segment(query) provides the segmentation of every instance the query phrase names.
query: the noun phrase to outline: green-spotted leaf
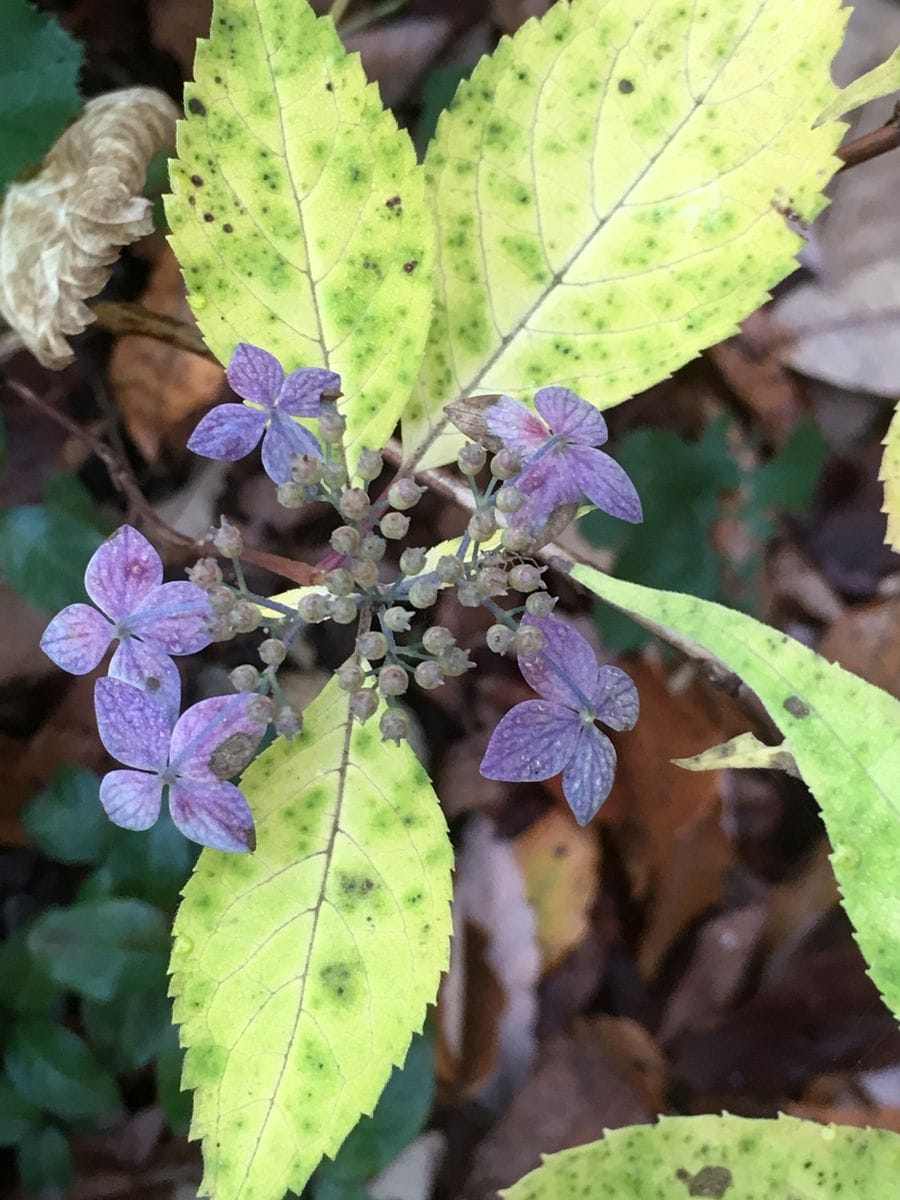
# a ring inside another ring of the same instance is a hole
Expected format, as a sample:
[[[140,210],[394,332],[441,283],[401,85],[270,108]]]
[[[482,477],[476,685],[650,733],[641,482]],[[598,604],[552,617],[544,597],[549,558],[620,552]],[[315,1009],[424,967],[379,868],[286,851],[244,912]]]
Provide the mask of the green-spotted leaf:
[[[872,101],[900,90],[900,47],[885,62],[852,82],[838,94],[821,115],[819,120],[828,120],[848,113]]]
[[[448,955],[451,852],[444,819],[425,773],[405,743],[399,748],[381,742],[374,719],[363,728],[349,720],[347,696],[332,683],[304,712],[304,733],[291,743],[277,742],[246,772],[241,784],[257,819],[257,850],[247,857],[203,851],[176,920],[172,964],[175,1013],[187,1051],[184,1082],[195,1089],[192,1136],[204,1139],[205,1174],[201,1192],[220,1200],[280,1200],[287,1189],[299,1192],[324,1154],[333,1157],[361,1114],[371,1112],[394,1065],[403,1061],[413,1031],[420,1028]]]
[[[225,362],[241,340],[264,346],[289,368],[324,365],[342,374],[350,446],[384,446],[408,397],[420,363],[431,310],[433,235],[421,177],[410,141],[382,107],[376,87],[367,84],[357,55],[346,55],[329,18],[317,19],[304,0],[215,0],[210,39],[198,43],[194,82],[185,89],[187,119],[178,125],[178,159],[171,167],[172,194],[166,206],[174,247],[190,288],[190,301],[209,347]]]
[[[900,1017],[900,877],[897,866],[900,855],[900,701],[819,656],[804,645],[744,614],[682,594],[658,591],[609,577],[579,564],[571,574],[600,598],[699,645],[742,678],[759,697],[784,736],[784,749],[793,756],[800,774],[818,800],[834,852],[832,860],[846,908],[872,976],[892,1010]]]
[[[691,1197],[709,1197],[718,1200],[842,1200],[847,1197],[869,1200],[893,1200],[900,1171],[900,1136],[892,1132],[821,1125],[785,1116],[772,1120],[707,1115],[661,1119],[656,1125],[630,1127],[607,1132],[603,1140],[548,1156],[542,1165],[501,1194],[505,1200],[581,1200],[585,1196],[606,1200],[685,1200]]]
[[[810,219],[823,207],[822,188],[838,165],[832,153],[844,127],[834,122],[811,127],[835,92],[828,68],[847,20],[837,0],[724,0],[698,5],[676,0],[576,0],[554,6],[541,23],[530,22],[478,66],[441,119],[425,164],[437,224],[436,307],[421,377],[404,418],[404,446],[411,457],[437,433],[444,404],[469,394],[504,392],[523,399],[547,384],[566,384],[604,409],[657,381],[722,337],[766,299],[768,289],[794,269],[799,240],[781,214],[789,210]],[[430,447],[425,463],[447,461],[457,440],[448,436]]]

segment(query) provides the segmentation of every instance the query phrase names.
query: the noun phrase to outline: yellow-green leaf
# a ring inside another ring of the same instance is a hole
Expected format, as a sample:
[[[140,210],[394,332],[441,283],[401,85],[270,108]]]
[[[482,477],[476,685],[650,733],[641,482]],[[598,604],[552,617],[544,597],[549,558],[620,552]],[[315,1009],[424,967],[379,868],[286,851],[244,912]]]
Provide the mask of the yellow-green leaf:
[[[501,1194],[505,1200],[581,1200],[586,1196],[601,1200],[687,1200],[691,1197],[710,1197],[714,1200],[873,1200],[893,1200],[900,1171],[900,1136],[888,1131],[822,1125],[782,1115],[777,1120],[705,1115],[690,1117],[662,1118],[657,1125],[629,1127],[607,1132],[603,1140],[545,1157],[544,1164]]]
[[[747,615],[689,596],[652,589],[613,578],[583,565],[574,566],[572,576],[600,598],[697,644],[741,677],[758,696],[784,736],[784,748],[792,754],[800,774],[818,800],[833,849],[832,862],[846,908],[872,977],[892,1010],[900,1017],[900,774],[900,701],[825,659],[802,644]]]
[[[436,306],[423,369],[404,419],[404,445],[409,458],[437,433],[445,403],[471,394],[502,392],[526,399],[540,386],[563,383],[604,409],[655,382],[722,337],[767,298],[767,290],[794,269],[799,239],[786,225],[784,212],[811,218],[825,205],[821,191],[838,164],[833,154],[844,126],[813,123],[836,92],[828,71],[847,19],[837,0],[718,0],[698,5],[679,0],[578,0],[556,4],[541,22],[529,22],[478,66],[443,116],[425,162],[437,227]],[[448,462],[458,439],[448,434],[431,447],[423,462]]]
[[[332,1157],[361,1114],[371,1112],[394,1065],[402,1062],[414,1030],[420,1029],[448,955],[451,852],[444,820],[428,779],[406,744],[398,748],[380,741],[375,719],[363,727],[349,720],[347,696],[332,682],[306,710],[304,732],[290,744],[278,741],[253,764],[241,782],[257,822],[257,850],[248,856],[203,851],[177,916],[171,968],[176,1017],[187,1052],[183,1084],[195,1089],[191,1136],[203,1138],[205,1173],[201,1192],[218,1200],[280,1200],[288,1189],[299,1193],[324,1153]]]
[[[841,91],[821,114],[820,121],[830,120],[852,111],[871,101],[900,90],[900,48],[897,48],[887,61],[855,80]]]
[[[751,732],[747,732],[690,757],[673,759],[673,763],[687,770],[696,771],[719,770],[725,768],[736,769],[759,768],[780,770],[797,775],[796,764],[791,754],[783,745],[771,746],[764,744]]]
[[[884,452],[879,477],[884,485],[884,505],[882,510],[887,514],[887,524],[885,540],[892,548],[900,552],[900,405],[897,406],[884,442]]]
[[[189,286],[191,303],[209,348],[225,363],[240,340],[260,345],[279,357],[287,369],[324,365],[342,374],[350,447],[385,445],[418,372],[431,309],[433,236],[422,179],[409,138],[382,107],[376,87],[367,84],[357,55],[346,55],[329,18],[317,19],[305,0],[215,0],[210,39],[198,43],[193,82],[185,88],[186,119],[178,125],[178,159],[171,167],[173,193],[166,206],[174,247]]]

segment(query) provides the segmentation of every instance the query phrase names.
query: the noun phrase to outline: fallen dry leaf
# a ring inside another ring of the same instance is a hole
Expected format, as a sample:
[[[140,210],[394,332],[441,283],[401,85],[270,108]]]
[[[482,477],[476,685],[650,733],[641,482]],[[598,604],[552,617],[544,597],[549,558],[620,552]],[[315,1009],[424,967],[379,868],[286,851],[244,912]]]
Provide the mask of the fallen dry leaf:
[[[891,596],[885,599],[849,608],[835,620],[825,634],[819,647],[819,654],[900,698],[900,596]]]
[[[66,338],[82,331],[95,318],[84,301],[102,290],[121,248],[152,231],[152,205],[142,194],[148,161],[160,150],[173,144],[178,113],[174,103],[158,89],[139,87],[112,92],[87,102],[82,116],[67,129],[49,152],[39,173],[30,180],[9,186],[0,209],[0,313],[44,367],[62,368],[75,357]]]
[[[541,17],[549,10],[551,0],[492,0],[492,13],[494,21],[504,33],[514,33],[524,22],[533,17]]]
[[[830,860],[830,845],[823,835],[798,874],[792,878],[771,886],[768,892],[768,914],[761,941],[768,952],[767,974],[776,974],[785,959],[808,937],[817,923],[839,903],[839,891]]]
[[[452,20],[442,17],[411,17],[383,24],[373,25],[344,38],[348,51],[359,51],[365,73],[369,80],[378,83],[383,102],[388,107],[398,104],[412,87],[426,73],[431,62],[444,46],[452,32]]]
[[[779,769],[799,777],[794,757],[782,744],[775,746],[764,744],[752,732],[746,732],[693,756],[673,760],[674,764],[688,771],[704,771],[724,769]]]

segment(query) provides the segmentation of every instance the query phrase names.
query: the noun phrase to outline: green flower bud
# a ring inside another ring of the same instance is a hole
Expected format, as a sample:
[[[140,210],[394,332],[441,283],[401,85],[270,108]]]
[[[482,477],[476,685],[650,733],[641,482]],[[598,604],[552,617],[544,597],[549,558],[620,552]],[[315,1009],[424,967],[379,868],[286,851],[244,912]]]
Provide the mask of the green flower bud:
[[[225,615],[231,612],[237,602],[237,598],[233,590],[225,585],[219,585],[210,589],[209,594],[209,599],[210,605],[214,613],[220,615]]]
[[[436,574],[441,582],[449,584],[456,584],[463,578],[465,570],[463,563],[458,557],[451,555],[444,555],[439,560],[436,567]]]
[[[535,617],[542,618],[549,616],[556,604],[556,598],[551,596],[545,591],[538,591],[528,596],[525,603],[525,607],[527,612]]]
[[[502,596],[507,594],[509,579],[508,572],[501,567],[492,565],[481,568],[476,576],[475,585],[479,594],[484,597]]]
[[[366,481],[371,482],[378,478],[383,469],[383,458],[381,453],[364,447],[359,456],[357,464],[357,474]]]
[[[344,525],[337,528],[331,533],[330,544],[335,551],[343,555],[353,555],[357,553],[362,539],[358,530],[352,526]]]
[[[543,568],[539,568],[531,564],[519,564],[511,569],[509,573],[509,583],[517,591],[523,594],[534,591],[542,586],[542,580]]]
[[[236,633],[241,634],[250,633],[257,629],[262,621],[262,615],[254,604],[248,601],[239,601],[230,612],[230,621]]]
[[[323,479],[323,462],[314,456],[297,454],[292,460],[291,473],[294,482],[302,486],[315,485]]]
[[[370,631],[360,636],[357,641],[357,648],[360,654],[369,661],[375,661],[385,657],[388,651],[388,641],[383,633],[376,631]]]
[[[258,685],[260,680],[260,674],[256,667],[249,664],[243,664],[234,668],[230,673],[229,677],[233,687],[239,692],[253,692]]]
[[[417,664],[414,675],[416,683],[425,690],[432,690],[441,686],[444,682],[444,676],[437,662],[428,660]]]
[[[491,464],[491,473],[500,480],[508,480],[520,473],[522,466],[521,459],[516,452],[508,448],[502,448],[493,458]]]
[[[466,476],[474,476],[484,467],[486,460],[486,453],[482,446],[472,443],[467,443],[461,449],[457,457],[457,464],[460,471]]]
[[[440,654],[455,644],[456,639],[448,628],[440,626],[432,626],[425,631],[422,641],[426,652],[430,654]]]
[[[513,514],[521,509],[526,499],[525,492],[511,484],[506,484],[498,493],[496,497],[496,506],[499,511],[505,514]]]
[[[468,532],[473,541],[479,542],[488,540],[497,531],[496,515],[494,507],[477,510],[470,519],[468,525]]]
[[[514,637],[514,647],[517,653],[524,658],[532,658],[537,656],[544,648],[546,644],[546,639],[542,631],[532,625],[521,625]]]
[[[322,466],[322,480],[328,487],[333,488],[341,487],[346,484],[348,478],[346,465],[342,460],[334,459],[329,461]]]
[[[514,631],[504,624],[494,624],[487,630],[486,641],[488,647],[492,652],[503,655],[509,651],[515,636]]]
[[[455,646],[447,649],[438,657],[438,665],[447,677],[457,677],[462,675],[474,665],[469,659],[467,650]]]
[[[311,593],[301,598],[297,606],[299,616],[308,623],[319,623],[329,618],[331,609],[330,598],[320,593]]]
[[[473,581],[463,581],[458,585],[457,592],[457,601],[463,607],[468,607],[475,608],[479,607],[484,597],[478,588],[477,584]]]
[[[351,559],[350,568],[353,579],[360,588],[367,589],[374,587],[378,583],[379,573],[377,563],[367,559]]]
[[[219,527],[213,531],[212,542],[218,553],[225,557],[232,559],[239,558],[243,550],[243,539],[239,529],[224,516],[222,516]]]
[[[361,668],[354,661],[347,661],[336,671],[336,679],[339,687],[346,692],[357,692],[363,687],[365,676]]]
[[[362,539],[358,553],[359,558],[377,562],[382,560],[386,551],[386,541],[377,534],[371,532],[364,535]]]
[[[271,720],[273,708],[272,702],[269,697],[261,695],[256,695],[251,697],[248,702],[246,711],[249,719],[255,723],[260,724],[266,724]]]
[[[347,596],[354,590],[354,582],[350,571],[343,568],[336,568],[326,573],[324,580],[325,585],[330,593],[335,596]]]
[[[400,606],[393,606],[385,611],[382,617],[383,624],[393,632],[407,632],[410,628],[412,614],[406,609]]]
[[[304,487],[295,482],[277,485],[276,494],[276,499],[279,505],[288,509],[299,509],[306,501]]]
[[[408,598],[410,604],[416,609],[425,609],[436,603],[438,592],[436,584],[430,580],[425,578],[415,579],[410,588]]]
[[[323,407],[318,422],[318,432],[320,440],[324,443],[330,445],[340,444],[346,430],[346,419],[331,405]]]
[[[365,723],[377,710],[379,706],[379,700],[374,690],[360,690],[352,695],[349,706],[351,714],[357,718],[361,723]]]
[[[339,510],[347,520],[360,521],[367,515],[371,506],[371,501],[363,488],[348,488],[342,494],[339,501]]]
[[[352,596],[337,597],[332,603],[331,610],[332,619],[338,624],[351,624],[357,619],[358,613],[357,603]]]
[[[422,549],[409,547],[402,552],[399,562],[400,569],[405,575],[412,576],[419,574],[425,567],[427,559],[426,552]]]
[[[284,660],[287,653],[287,649],[285,643],[279,639],[270,638],[263,641],[258,648],[259,657],[264,664],[276,666],[281,664]]]
[[[519,527],[511,526],[504,529],[501,534],[501,543],[503,547],[513,553],[522,554],[526,553],[533,548],[534,540],[531,534]]]
[[[406,536],[410,523],[410,518],[399,512],[391,511],[381,518],[380,527],[383,536],[392,540],[399,540]]]
[[[399,745],[400,741],[407,737],[409,732],[409,720],[405,713],[398,709],[388,709],[382,716],[380,722],[380,729],[382,736],[382,741],[393,741]]]
[[[398,664],[391,664],[383,667],[380,671],[378,677],[378,688],[383,697],[393,697],[401,695],[407,691],[409,680],[406,670]]]
[[[392,508],[402,511],[414,507],[418,502],[425,489],[420,487],[411,478],[403,477],[393,483],[388,492],[388,501]]]

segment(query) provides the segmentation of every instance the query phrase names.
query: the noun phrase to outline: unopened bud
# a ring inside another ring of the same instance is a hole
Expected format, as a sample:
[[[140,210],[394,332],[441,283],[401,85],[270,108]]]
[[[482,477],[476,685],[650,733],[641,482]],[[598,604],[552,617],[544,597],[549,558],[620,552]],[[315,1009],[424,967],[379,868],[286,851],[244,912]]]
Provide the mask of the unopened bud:
[[[395,481],[391,486],[388,492],[388,501],[392,508],[403,511],[414,507],[419,501],[424,490],[410,478],[404,477]]]
[[[536,657],[544,648],[546,644],[546,638],[542,631],[532,625],[521,625],[514,638],[514,647],[518,655],[526,659]]]
[[[348,478],[346,465],[342,460],[336,459],[332,459],[323,465],[321,478],[324,483],[331,488],[341,487],[346,483]]]
[[[436,603],[438,592],[436,584],[430,580],[425,578],[415,579],[410,588],[408,598],[409,602],[414,608],[423,609],[430,607]]]
[[[232,670],[229,677],[233,687],[239,692],[252,692],[259,685],[260,674],[256,667],[249,664],[242,664]]]
[[[507,483],[498,493],[496,497],[496,506],[499,511],[505,514],[512,514],[520,510],[525,502],[526,497],[524,492],[519,488]]]
[[[444,682],[444,676],[439,664],[431,660],[418,663],[414,673],[415,682],[425,690],[432,690],[441,686]]]
[[[407,690],[409,681],[406,670],[398,664],[390,664],[381,669],[378,676],[378,689],[384,697],[392,697],[404,694]]]
[[[439,656],[438,663],[444,674],[450,677],[457,677],[462,675],[474,665],[469,659],[467,650],[455,646],[447,649]]]
[[[384,537],[393,540],[399,540],[406,536],[410,523],[410,518],[400,512],[390,511],[380,520],[380,528]]]
[[[299,735],[302,729],[302,717],[289,706],[285,705],[278,709],[274,718],[274,727],[277,734],[290,740]]]
[[[400,557],[399,563],[400,569],[405,575],[417,575],[424,569],[427,559],[426,553],[423,549],[410,547],[403,551]]]
[[[298,454],[292,459],[291,472],[293,481],[301,486],[314,485],[321,481],[323,477],[323,463],[319,458],[310,455]]]
[[[431,626],[425,632],[422,639],[425,650],[430,654],[440,654],[455,644],[456,639],[448,628],[441,626]]]
[[[377,563],[367,559],[351,559],[350,568],[353,579],[360,588],[367,589],[374,587],[378,583],[379,573]]]
[[[219,527],[214,530],[212,540],[215,549],[224,557],[232,559],[239,558],[243,550],[243,539],[239,529],[223,516]]]
[[[551,614],[556,604],[556,598],[545,591],[540,591],[531,594],[527,598],[525,604],[526,611],[531,615],[540,618],[545,618]]]
[[[360,690],[352,695],[349,706],[351,714],[358,719],[361,723],[365,723],[377,710],[379,706],[379,700],[374,690]]]
[[[491,464],[491,473],[500,480],[508,480],[520,473],[522,466],[520,455],[508,448],[502,448],[493,458]]]
[[[272,666],[279,666],[284,660],[287,653],[287,648],[284,642],[279,639],[270,638],[263,641],[258,648],[259,657],[264,664]]]
[[[354,590],[354,582],[351,573],[343,568],[336,568],[326,573],[324,580],[325,585],[330,593],[335,596],[347,596]]]
[[[542,586],[542,579],[543,569],[527,563],[514,566],[509,573],[509,583],[517,591],[524,594],[534,591]]]
[[[467,527],[469,535],[476,542],[484,541],[490,538],[496,531],[497,527],[495,509],[491,507],[477,510],[470,519]]]
[[[270,697],[259,695],[253,695],[248,702],[246,711],[248,719],[254,723],[263,725],[268,723],[271,719],[273,706]]]
[[[339,687],[346,692],[358,692],[362,687],[365,676],[361,668],[355,662],[347,661],[336,671],[336,679]]]
[[[439,560],[436,566],[436,573],[439,580],[444,583],[455,584],[463,577],[465,569],[463,564],[458,557],[451,555],[444,555]]]
[[[288,509],[298,509],[305,503],[306,498],[303,486],[295,482],[291,482],[278,485],[276,492],[276,499],[279,505]]]
[[[457,464],[460,471],[467,476],[474,476],[484,467],[486,460],[486,453],[482,446],[475,443],[467,443],[461,449],[457,457]]]
[[[248,601],[239,601],[229,613],[231,623],[236,633],[241,634],[250,633],[257,629],[262,621],[262,615],[254,604]]]
[[[237,602],[237,598],[234,592],[228,587],[224,585],[219,585],[210,589],[209,594],[209,599],[210,605],[214,613],[220,615],[225,615],[231,612]]]
[[[388,652],[388,641],[383,633],[376,631],[370,631],[360,636],[357,641],[357,648],[362,656],[371,662],[383,658]]]
[[[382,741],[393,741],[399,745],[400,741],[407,737],[409,732],[409,720],[405,713],[397,709],[388,709],[382,716],[380,723],[380,729],[382,736]]]
[[[331,616],[335,623],[346,625],[351,624],[357,619],[358,613],[357,603],[352,596],[342,596],[334,599],[331,606]]]
[[[507,594],[509,579],[507,571],[500,566],[486,566],[478,572],[475,582],[476,589],[482,597],[502,596]]]
[[[357,557],[375,562],[381,561],[385,554],[386,550],[386,541],[377,534],[371,532],[364,535],[361,541],[359,549],[357,553]]]
[[[486,644],[492,652],[503,655],[509,651],[515,636],[514,631],[505,625],[501,624],[494,624],[488,630],[486,636]]]
[[[297,606],[298,615],[307,623],[319,623],[327,619],[330,614],[330,598],[321,593],[311,593],[301,598]]]
[[[382,617],[383,624],[393,632],[407,632],[410,628],[412,614],[406,609],[400,606],[393,606],[386,610]]]
[[[371,502],[365,490],[361,488],[348,488],[342,494],[339,501],[339,510],[346,519],[354,521],[360,521],[367,515],[371,506]]]
[[[478,608],[484,598],[477,585],[474,581],[463,581],[458,586],[456,595],[458,603],[463,607]]]
[[[534,537],[521,527],[511,526],[504,529],[501,534],[501,543],[504,548],[514,553],[523,554],[531,550],[534,545]]]
[[[323,406],[318,422],[318,432],[320,440],[326,444],[335,445],[340,443],[346,430],[346,419],[332,406]]]
[[[380,452],[364,448],[360,453],[357,464],[357,474],[363,479],[370,482],[378,478],[383,468],[383,458]]]
[[[211,619],[207,624],[207,631],[212,642],[217,642],[229,641],[235,637],[235,631],[231,626],[227,615],[220,615]]]
[[[208,590],[222,583],[222,572],[215,559],[208,557],[199,560],[191,567],[186,572],[189,580],[204,590]]]
[[[354,555],[358,550],[362,539],[358,530],[352,526],[344,525],[337,528],[331,533],[330,544],[335,551],[343,555]]]

